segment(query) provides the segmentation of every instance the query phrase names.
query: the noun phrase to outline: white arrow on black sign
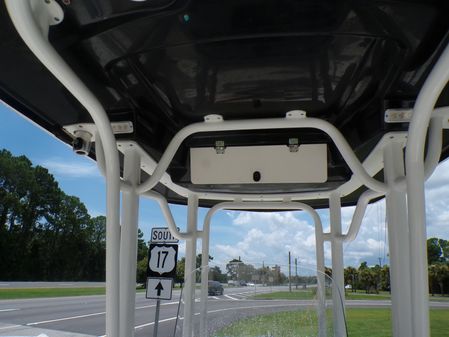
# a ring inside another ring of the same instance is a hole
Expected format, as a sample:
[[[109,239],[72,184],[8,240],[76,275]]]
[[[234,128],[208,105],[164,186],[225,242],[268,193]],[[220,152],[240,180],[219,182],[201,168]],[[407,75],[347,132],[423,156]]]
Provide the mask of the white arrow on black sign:
[[[166,300],[170,300],[172,296],[173,279],[167,278],[153,278],[151,277],[147,279],[146,298],[151,299]]]

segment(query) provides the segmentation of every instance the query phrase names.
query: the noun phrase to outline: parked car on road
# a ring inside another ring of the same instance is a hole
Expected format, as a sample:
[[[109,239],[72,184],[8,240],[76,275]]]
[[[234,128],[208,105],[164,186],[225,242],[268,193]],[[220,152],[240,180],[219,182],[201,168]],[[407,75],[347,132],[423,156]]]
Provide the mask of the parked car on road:
[[[224,290],[222,284],[216,281],[209,281],[208,284],[208,295],[223,295]]]

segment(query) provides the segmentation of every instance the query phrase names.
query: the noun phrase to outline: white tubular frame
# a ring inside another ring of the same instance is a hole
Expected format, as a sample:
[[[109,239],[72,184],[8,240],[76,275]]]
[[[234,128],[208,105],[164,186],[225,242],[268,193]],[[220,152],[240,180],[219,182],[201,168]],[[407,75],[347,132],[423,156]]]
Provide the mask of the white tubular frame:
[[[114,137],[107,114],[101,104],[85,85],[71,69],[54,49],[42,32],[33,14],[29,0],[5,0],[10,17],[19,34],[30,49],[44,65],[88,111],[92,118],[104,143],[105,155],[108,165],[106,175],[107,197],[106,248],[106,282],[106,333],[108,337],[118,337],[119,333],[119,253],[120,231],[119,223],[120,211],[120,172],[118,154]]]
[[[315,118],[286,118],[282,119],[276,118],[259,119],[232,121],[210,122],[195,123],[185,127],[177,133],[167,147],[151,177],[139,186],[137,190],[140,193],[150,190],[158,183],[167,169],[179,147],[186,138],[191,135],[196,133],[205,132],[229,131],[246,130],[280,129],[295,128],[313,128],[321,130],[329,135],[334,142],[347,164],[360,181],[370,188],[376,191],[386,193],[387,189],[384,183],[377,180],[369,175],[339,130],[327,121]]]
[[[345,313],[344,306],[345,308],[344,272],[343,247],[343,241],[340,239],[342,235],[341,212],[341,205],[340,196],[337,194],[332,194],[329,200],[330,210],[331,245],[332,257],[332,290],[333,312],[333,321],[334,337],[346,336]]]
[[[386,196],[386,210],[388,226],[388,235],[390,259],[390,280],[392,304],[392,312],[393,336],[398,337],[406,337],[413,336],[412,329],[411,299],[410,294],[411,289],[410,270],[411,265],[410,252],[409,232],[407,216],[406,191],[399,188],[395,181],[399,178],[404,177],[404,163],[403,148],[396,143],[391,143],[384,148],[384,156],[385,170],[384,168],[385,182],[391,187]]]
[[[321,220],[317,212],[313,208],[306,204],[298,202],[289,202],[225,202],[217,204],[210,209],[206,215],[203,226],[203,230],[201,234],[202,238],[202,256],[201,295],[200,302],[201,306],[200,313],[200,334],[207,334],[207,309],[208,287],[209,252],[210,226],[213,215],[220,210],[270,210],[274,209],[279,210],[287,210],[304,211],[312,217],[315,227],[316,250],[317,268],[317,278],[319,290],[317,293],[319,299],[318,308],[319,332],[319,337],[326,337],[325,295],[324,250],[324,235]]]
[[[134,149],[130,148],[124,153],[124,180],[131,184],[131,189],[123,192],[122,199],[122,219],[120,245],[120,315],[119,322],[120,336],[134,336],[136,281],[137,239],[138,233],[139,197],[134,188],[140,183],[140,158]]]
[[[406,167],[408,215],[408,221],[410,233],[410,246],[414,248],[410,252],[410,257],[413,262],[411,266],[411,288],[413,337],[428,337],[430,333],[428,302],[428,272],[426,242],[425,199],[424,184],[425,180],[424,165],[424,149],[427,130],[433,110],[438,99],[449,78],[449,44],[445,49],[426,80],[415,103],[413,116],[409,128],[409,136],[406,151],[405,163]]]
[[[193,320],[195,299],[196,275],[196,255],[197,231],[198,199],[196,195],[191,195],[188,199],[187,231],[193,236],[191,238],[186,240],[185,267],[185,281],[183,294],[184,300],[184,315],[182,337],[193,337]]]
[[[399,289],[398,273],[392,272],[393,301],[399,301],[399,306],[393,305],[394,314],[407,328],[394,327],[395,337],[411,336],[416,337],[429,337],[428,294],[424,182],[438,165],[442,144],[442,128],[449,128],[449,107],[434,109],[438,98],[449,79],[449,45],[444,51],[428,77],[417,99],[409,128],[405,160],[406,176],[402,175],[399,160],[392,157],[392,152],[402,152],[402,145],[395,144],[395,139],[384,150],[386,183],[379,181],[372,177],[377,173],[370,165],[362,165],[339,130],[326,121],[314,118],[306,118],[299,114],[291,112],[284,119],[273,119],[205,122],[192,124],[179,131],[171,141],[149,179],[139,185],[139,158],[134,154],[125,155],[125,181],[121,181],[117,144],[107,115],[101,104],[52,47],[45,35],[48,31],[45,18],[34,13],[29,0],[5,0],[8,12],[16,29],[28,47],[43,64],[89,112],[97,128],[96,141],[98,166],[106,178],[107,194],[106,268],[106,333],[108,337],[132,337],[131,325],[133,305],[131,290],[132,276],[123,277],[120,285],[120,267],[128,274],[135,271],[135,266],[126,267],[126,261],[131,262],[134,252],[139,194],[158,200],[173,235],[177,238],[187,240],[186,273],[186,301],[184,327],[184,337],[191,337],[192,327],[196,241],[200,234],[203,238],[203,245],[209,249],[209,224],[204,226],[203,233],[197,230],[198,199],[227,200],[279,201],[286,197],[292,200],[319,199],[330,198],[332,233],[321,233],[320,241],[331,240],[335,285],[341,287],[342,257],[342,242],[353,240],[358,233],[368,201],[386,194],[390,236],[394,242],[392,263],[397,266],[408,260],[404,255],[408,247],[410,256],[409,271],[407,276],[410,280],[409,290]],[[188,221],[187,232],[178,232],[165,198],[150,190],[160,182],[180,145],[190,135],[201,132],[273,129],[314,128],[327,133],[333,141],[353,173],[351,180],[334,191],[302,193],[253,195],[249,194],[199,193],[188,191]],[[340,197],[350,193],[363,184],[370,189],[360,197],[349,229],[346,235],[341,234],[341,210]],[[123,222],[130,226],[122,228],[122,242],[120,236],[120,189],[124,190]],[[404,241],[392,224],[409,231],[408,243]],[[409,295],[411,312],[400,316],[398,307],[408,306],[405,293]],[[408,224],[404,222],[404,207],[405,191],[407,195],[407,206]],[[343,336],[341,324],[337,322],[338,337]],[[427,154],[424,161],[424,148],[428,134]],[[298,203],[286,203],[297,210]],[[47,0],[50,5],[55,6],[54,0]],[[324,260],[316,262],[324,268]],[[202,256],[208,260],[208,253]],[[395,253],[395,247],[401,251]],[[344,297],[344,290],[339,294]]]

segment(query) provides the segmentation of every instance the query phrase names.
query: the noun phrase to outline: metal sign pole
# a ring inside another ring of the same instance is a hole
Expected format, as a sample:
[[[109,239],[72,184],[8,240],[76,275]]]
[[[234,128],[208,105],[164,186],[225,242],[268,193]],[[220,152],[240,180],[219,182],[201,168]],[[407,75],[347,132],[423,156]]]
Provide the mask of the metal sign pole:
[[[157,300],[156,304],[155,319],[154,324],[153,337],[157,337],[158,335],[158,326],[159,320],[160,304],[160,300]]]
[[[288,260],[289,260],[288,264],[289,272],[288,270],[289,286],[289,292],[292,292],[291,281],[291,253],[289,250],[288,255]]]
[[[181,288],[179,300],[178,305],[176,319],[174,328],[173,337],[177,336],[176,335],[177,324],[178,324],[180,310],[182,298],[183,292],[183,285],[181,282]]]
[[[148,252],[147,279],[147,284],[146,299],[157,299],[156,304],[153,337],[158,337],[158,330],[161,300],[168,300],[172,298],[173,285],[176,272],[178,245],[177,246],[178,239],[174,238],[168,228],[153,227],[151,235],[151,240]]]

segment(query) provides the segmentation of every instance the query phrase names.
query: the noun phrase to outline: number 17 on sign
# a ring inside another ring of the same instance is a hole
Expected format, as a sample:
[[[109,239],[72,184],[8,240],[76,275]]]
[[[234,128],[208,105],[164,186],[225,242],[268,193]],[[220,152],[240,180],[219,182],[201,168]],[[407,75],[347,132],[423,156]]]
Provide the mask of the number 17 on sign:
[[[176,274],[176,269],[177,255],[178,245],[162,244],[150,244],[149,251],[148,270],[147,277],[163,277],[174,278]]]

